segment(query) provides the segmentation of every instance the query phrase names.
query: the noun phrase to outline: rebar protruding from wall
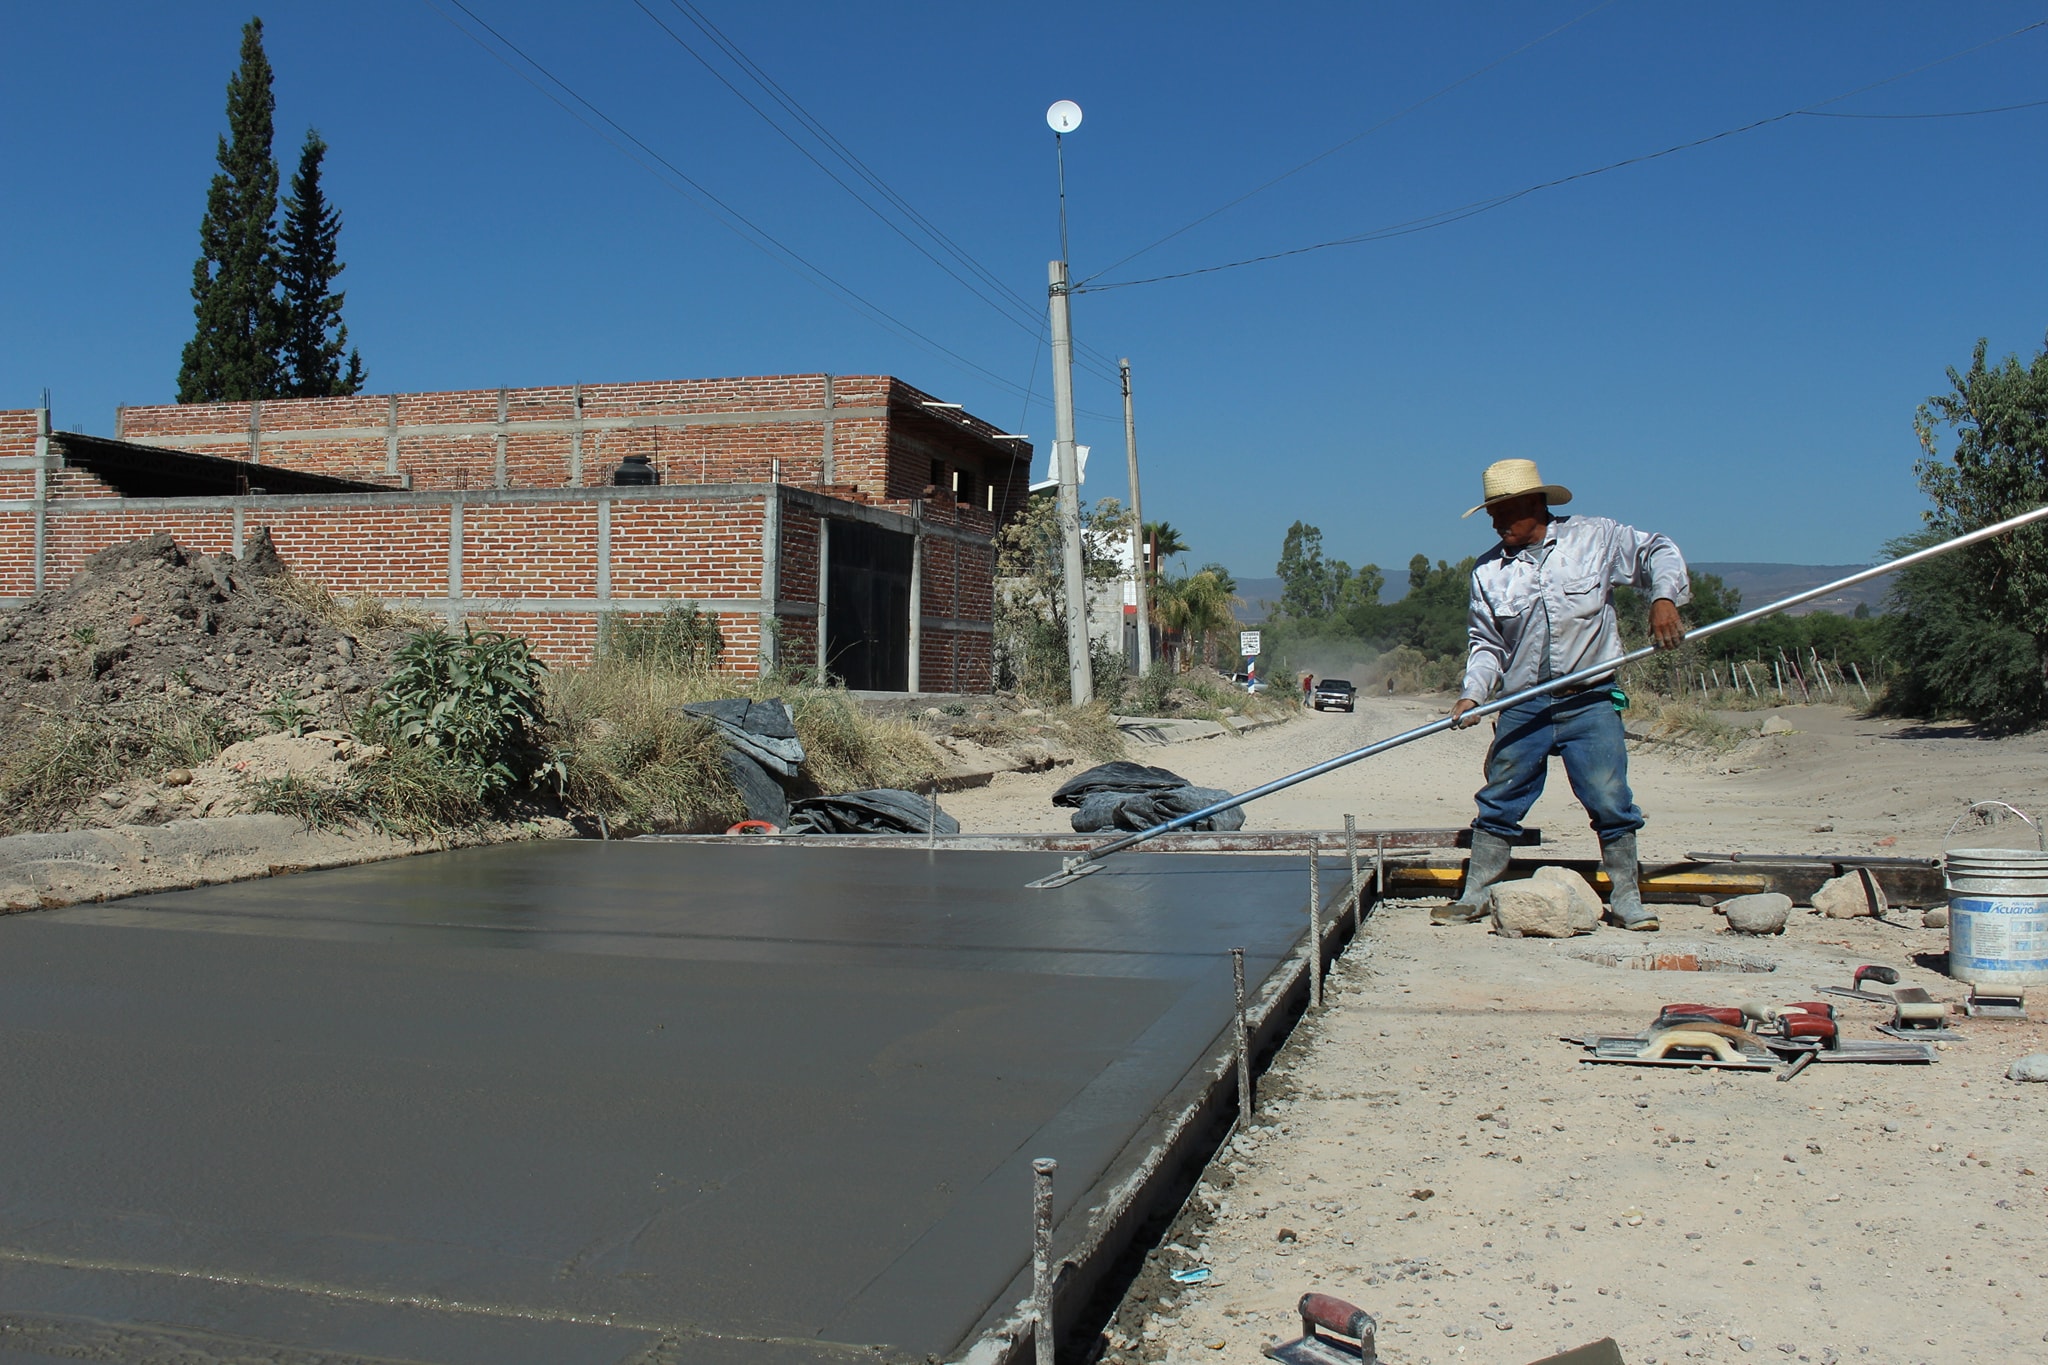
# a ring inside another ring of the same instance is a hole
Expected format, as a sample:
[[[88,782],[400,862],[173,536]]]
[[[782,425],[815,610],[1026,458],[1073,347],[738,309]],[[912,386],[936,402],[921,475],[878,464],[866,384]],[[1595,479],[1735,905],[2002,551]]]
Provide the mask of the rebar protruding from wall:
[[[1246,1012],[1244,947],[1231,948],[1235,993],[1235,1018],[1239,1116],[1238,1129],[1239,1133],[1249,1133],[1255,1109],[1255,1101],[1251,1080]]]
[[[1053,1178],[1058,1162],[1049,1158],[1037,1158],[1032,1162],[1033,1180],[1033,1331],[1036,1365],[1054,1365],[1053,1283],[1051,1256],[1053,1213]]]
[[[1349,907],[1351,914],[1351,926],[1354,936],[1362,924],[1362,889],[1360,885],[1360,864],[1355,815],[1347,813],[1344,817],[1345,842],[1349,876]]]
[[[1320,864],[1318,841],[1312,835],[1309,847],[1309,897],[1308,908],[1309,926],[1308,959],[1311,1009],[1320,1009],[1322,1002],[1322,910]]]

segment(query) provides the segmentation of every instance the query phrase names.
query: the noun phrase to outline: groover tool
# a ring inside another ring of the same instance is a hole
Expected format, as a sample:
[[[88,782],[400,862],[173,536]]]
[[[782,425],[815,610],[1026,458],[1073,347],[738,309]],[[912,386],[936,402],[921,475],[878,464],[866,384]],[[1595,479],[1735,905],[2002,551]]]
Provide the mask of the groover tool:
[[[1877,1026],[1880,1031],[1899,1038],[1913,1037],[1940,1040],[1956,1039],[1964,1036],[1947,1027],[1948,1008],[1945,1003],[1934,999],[1925,989],[1917,987],[1901,987],[1893,992],[1895,1011],[1892,1021]]]
[[[1076,856],[1063,859],[1061,871],[1025,884],[1032,889],[1054,889],[1096,872],[1107,857],[1369,757],[1455,727],[1453,717],[1446,717],[1329,759],[1147,829],[1117,837]],[[1685,632],[1681,642],[1695,641],[1754,622],[1805,603],[2048,518],[2048,504],[2035,509],[1828,583]],[[1657,653],[1655,646],[1645,646],[1615,658],[1492,700],[1464,713],[1463,720],[1471,723],[1533,698],[1609,679],[1619,667]]]
[[[1380,1365],[1375,1348],[1376,1322],[1371,1314],[1346,1301],[1330,1295],[1311,1293],[1303,1295],[1296,1305],[1302,1321],[1303,1336],[1292,1341],[1265,1346],[1263,1355],[1293,1365]]]
[[[1963,1009],[1967,1016],[2027,1021],[2024,992],[2017,987],[1986,988],[1973,986]]]

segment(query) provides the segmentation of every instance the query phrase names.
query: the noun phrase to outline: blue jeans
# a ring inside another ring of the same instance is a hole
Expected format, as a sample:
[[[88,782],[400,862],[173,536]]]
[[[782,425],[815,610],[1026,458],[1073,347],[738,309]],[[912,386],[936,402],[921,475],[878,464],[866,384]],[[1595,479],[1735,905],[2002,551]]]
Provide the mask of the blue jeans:
[[[1477,794],[1478,815],[1473,826],[1511,840],[1522,833],[1521,821],[1544,790],[1549,757],[1561,756],[1573,791],[1588,813],[1592,827],[1603,842],[1638,830],[1646,823],[1628,788],[1624,727],[1607,688],[1598,688],[1562,698],[1541,697],[1517,704],[1497,714],[1495,738],[1486,765],[1486,784]]]

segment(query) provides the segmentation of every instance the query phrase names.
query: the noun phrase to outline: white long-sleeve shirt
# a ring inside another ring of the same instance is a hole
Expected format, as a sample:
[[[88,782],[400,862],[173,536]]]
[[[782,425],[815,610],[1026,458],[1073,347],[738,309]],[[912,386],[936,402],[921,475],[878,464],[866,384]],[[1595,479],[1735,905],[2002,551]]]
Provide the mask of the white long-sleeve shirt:
[[[1499,689],[1508,694],[1622,655],[1622,649],[1613,603],[1613,587],[1629,584],[1681,606],[1690,600],[1687,568],[1677,546],[1665,535],[1642,532],[1604,517],[1554,516],[1541,543],[1512,553],[1499,543],[1478,561],[1472,574],[1469,621],[1470,653],[1461,696],[1484,703]]]

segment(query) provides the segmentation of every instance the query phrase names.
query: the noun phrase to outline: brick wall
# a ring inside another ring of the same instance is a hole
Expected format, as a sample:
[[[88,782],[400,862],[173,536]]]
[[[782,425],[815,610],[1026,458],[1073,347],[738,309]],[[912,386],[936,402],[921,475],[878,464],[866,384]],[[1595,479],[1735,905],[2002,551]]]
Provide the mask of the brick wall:
[[[996,488],[995,519],[1022,505],[1030,464],[1029,444],[998,440],[996,429],[892,377],[810,374],[228,403],[123,407],[116,418],[120,438],[412,489],[559,488],[601,485],[628,455],[647,456],[666,484],[762,482],[841,486],[863,500],[898,506],[930,494],[951,501],[950,478],[933,488],[933,469],[964,472],[973,509],[989,516],[988,488]]]
[[[936,692],[989,689],[995,528],[1026,495],[1030,448],[992,441],[994,430],[887,376],[757,378],[122,409],[122,439],[386,483],[392,493],[126,498],[83,468],[48,469],[43,584],[60,588],[94,550],[163,530],[200,553],[231,553],[264,526],[293,570],[346,598],[365,594],[529,636],[541,657],[557,663],[590,659],[602,612],[646,612],[692,600],[717,616],[733,670],[759,668],[764,613],[774,623],[779,661],[794,667],[817,663],[823,523],[857,519],[919,538],[921,580],[915,686]],[[36,412],[0,412],[0,600],[23,601],[34,588]],[[656,488],[612,487],[601,483],[627,452],[648,454],[665,476]],[[960,495],[934,472],[969,470]]]

